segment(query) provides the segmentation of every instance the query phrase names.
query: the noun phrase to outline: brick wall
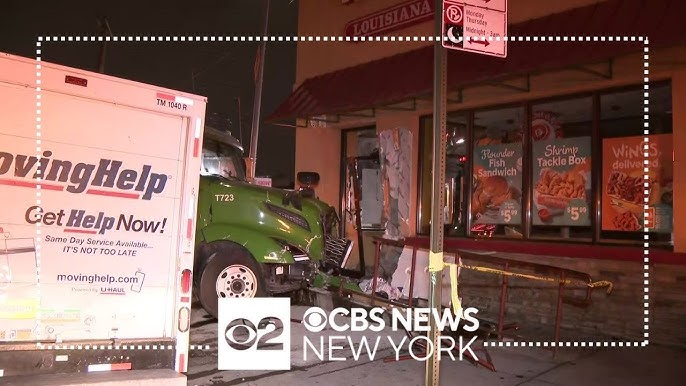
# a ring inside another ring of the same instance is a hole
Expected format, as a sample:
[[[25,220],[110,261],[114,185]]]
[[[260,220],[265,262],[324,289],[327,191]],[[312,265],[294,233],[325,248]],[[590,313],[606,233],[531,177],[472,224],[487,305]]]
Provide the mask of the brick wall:
[[[570,258],[501,253],[498,257],[550,265],[582,272],[590,275],[593,281],[610,281],[613,285],[612,291],[607,295],[607,288],[597,288],[592,291],[590,304],[586,307],[578,307],[572,304],[563,304],[560,341],[644,341],[644,280],[643,263],[608,260]],[[653,343],[686,347],[686,265],[670,265],[652,264],[649,272],[650,330],[649,341]],[[521,329],[516,332],[528,340],[554,341],[554,327],[556,316],[558,284],[521,278],[509,277],[504,323],[518,323]],[[463,298],[463,307],[476,307],[479,311],[478,316],[496,323],[499,314],[502,276],[462,268],[459,283],[459,295]],[[565,286],[564,294],[580,300],[586,297],[586,286]],[[398,252],[389,246],[383,246],[390,253],[382,254],[382,260],[398,256]],[[468,259],[463,256],[463,264],[489,266]],[[381,267],[392,266],[382,262]]]
[[[594,281],[607,280],[613,283],[612,292],[608,295],[605,288],[595,289],[592,294],[592,303],[584,308],[564,303],[563,310],[561,340],[577,340],[594,341],[600,339],[634,340],[642,342],[644,330],[644,275],[642,263],[602,260],[536,256],[521,254],[498,254],[502,257],[547,264],[588,273]],[[686,347],[686,266],[652,265],[650,272],[650,331],[649,342]],[[527,332],[542,329],[551,334],[555,322],[558,284],[510,277],[504,323],[517,322],[524,326],[520,333],[527,337]],[[460,294],[463,298],[464,305],[478,308],[480,317],[495,321],[498,317],[502,276],[463,269],[460,276]],[[566,295],[572,295],[576,298],[585,298],[585,290],[582,286],[564,290]],[[463,264],[473,264],[476,262],[463,258]],[[553,336],[549,335],[547,341],[553,341]]]
[[[678,266],[657,264],[652,267],[650,274],[651,284],[650,289],[651,317],[650,340],[681,346],[686,346],[686,266],[682,265]]]

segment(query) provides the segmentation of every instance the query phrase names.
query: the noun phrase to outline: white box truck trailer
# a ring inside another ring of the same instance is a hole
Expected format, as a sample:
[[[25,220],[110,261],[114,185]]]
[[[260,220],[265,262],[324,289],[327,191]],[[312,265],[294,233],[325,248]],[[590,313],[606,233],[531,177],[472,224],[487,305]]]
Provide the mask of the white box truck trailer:
[[[183,374],[188,366],[191,296],[195,222],[206,98],[96,73],[0,53],[0,383],[25,375],[125,370],[170,369]]]

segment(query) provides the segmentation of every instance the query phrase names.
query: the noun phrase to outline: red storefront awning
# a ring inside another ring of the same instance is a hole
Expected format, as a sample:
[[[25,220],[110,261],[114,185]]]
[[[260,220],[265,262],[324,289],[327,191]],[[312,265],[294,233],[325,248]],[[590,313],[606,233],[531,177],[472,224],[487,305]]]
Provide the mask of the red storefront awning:
[[[338,114],[394,104],[410,98],[431,95],[433,87],[433,46],[422,48],[307,79],[266,119],[271,122],[311,117],[324,114]],[[681,20],[686,13],[686,0],[610,0],[508,26],[510,37],[543,36],[551,37],[610,36],[647,36],[651,48],[667,47],[686,41],[686,24]],[[452,50],[448,50],[448,86],[450,90],[507,76],[522,75],[537,71],[558,69],[605,60],[621,55],[642,50],[644,43],[638,39],[634,41],[590,42],[508,41],[508,57],[504,59]]]

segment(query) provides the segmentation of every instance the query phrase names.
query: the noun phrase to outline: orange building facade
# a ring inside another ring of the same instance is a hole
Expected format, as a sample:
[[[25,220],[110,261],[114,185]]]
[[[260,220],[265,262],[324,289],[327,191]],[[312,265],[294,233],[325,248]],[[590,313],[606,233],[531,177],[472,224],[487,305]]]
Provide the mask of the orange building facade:
[[[610,276],[619,282],[617,312],[636,312],[636,322],[619,321],[600,314],[591,317],[604,326],[621,330],[623,335],[640,339],[645,235],[642,223],[645,188],[649,190],[648,238],[653,285],[667,303],[656,306],[654,339],[686,341],[673,327],[684,321],[682,311],[670,311],[673,307],[686,310],[680,296],[686,271],[686,170],[686,152],[679,152],[678,144],[686,144],[686,111],[678,108],[686,102],[686,29],[677,19],[686,9],[680,1],[588,0],[553,1],[520,0],[508,5],[508,35],[527,39],[509,42],[507,59],[456,51],[448,51],[448,75],[446,161],[445,244],[465,249],[488,251]],[[407,185],[406,197],[397,198],[396,209],[406,204],[410,211],[400,219],[400,238],[422,240],[428,245],[431,209],[433,47],[424,37],[433,36],[433,0],[300,0],[299,36],[315,38],[297,43],[297,71],[293,94],[267,119],[296,127],[296,171],[317,171],[322,177],[316,193],[327,202],[339,204],[349,238],[358,231],[365,234],[365,256],[373,256],[370,237],[384,234],[391,196],[377,180],[373,165],[360,175],[364,222],[358,230],[352,223],[350,174],[345,161],[357,157],[362,171],[380,148],[383,154],[382,132],[405,133],[408,165],[401,174]],[[324,41],[323,37],[366,35],[396,37],[387,41]],[[644,182],[643,128],[650,129],[649,179]],[[545,36],[557,41],[538,41],[532,37]]]

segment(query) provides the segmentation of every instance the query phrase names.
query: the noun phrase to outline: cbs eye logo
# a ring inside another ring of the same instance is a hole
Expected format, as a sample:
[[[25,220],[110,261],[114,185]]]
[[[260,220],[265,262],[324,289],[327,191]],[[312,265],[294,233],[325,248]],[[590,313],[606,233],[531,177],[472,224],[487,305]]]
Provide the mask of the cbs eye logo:
[[[257,326],[249,320],[242,318],[235,319],[228,323],[224,333],[224,338],[227,344],[234,350],[243,351],[255,347],[256,350],[283,350],[284,346],[283,342],[274,342],[272,341],[283,334],[283,323],[281,319],[277,317],[269,316],[263,318],[258,322]]]
[[[324,330],[327,326],[327,320],[328,320],[326,312],[322,309],[318,307],[310,307],[305,313],[302,319],[302,321],[308,331],[313,332],[320,332]]]

